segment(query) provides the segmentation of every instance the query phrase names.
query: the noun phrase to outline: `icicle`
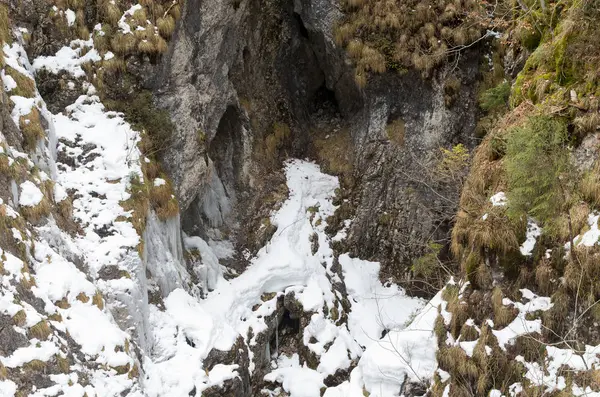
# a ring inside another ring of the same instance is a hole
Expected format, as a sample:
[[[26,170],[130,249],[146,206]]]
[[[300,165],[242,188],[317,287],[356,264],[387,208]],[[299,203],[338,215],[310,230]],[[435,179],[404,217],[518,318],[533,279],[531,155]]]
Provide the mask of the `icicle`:
[[[270,343],[266,343],[265,351],[266,355],[265,357],[270,361],[271,357],[270,348]]]
[[[278,356],[278,328],[280,327],[276,327],[275,332],[275,343],[276,341],[275,348],[275,354],[277,358]]]

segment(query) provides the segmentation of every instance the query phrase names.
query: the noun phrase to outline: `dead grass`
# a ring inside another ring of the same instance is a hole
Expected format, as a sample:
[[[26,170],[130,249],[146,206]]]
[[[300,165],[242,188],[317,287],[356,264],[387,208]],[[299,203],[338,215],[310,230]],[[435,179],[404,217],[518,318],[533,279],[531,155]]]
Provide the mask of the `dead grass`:
[[[161,37],[162,36],[156,35],[152,37],[152,38],[155,48],[155,52],[158,54],[163,54],[167,52],[168,48],[167,42]]]
[[[535,269],[535,277],[536,283],[538,287],[539,293],[543,295],[547,295],[550,293],[552,286],[552,280],[554,276],[552,268],[546,259],[542,261]]]
[[[10,91],[10,95],[23,96],[21,97],[31,98],[35,97],[35,81],[29,77],[21,73],[9,66],[5,66],[5,73],[12,77],[16,83],[17,87]]]
[[[351,187],[353,184],[353,166],[354,158],[352,138],[348,129],[343,128],[334,133],[328,134],[329,136],[318,137],[313,140],[317,156],[325,172],[340,176],[344,187]]]
[[[58,203],[57,204],[60,215],[64,217],[66,219],[71,219],[72,217],[72,200],[69,196]]]
[[[35,150],[39,141],[45,137],[45,131],[43,127],[42,127],[39,110],[34,106],[28,114],[24,115],[19,118],[19,127],[23,135],[24,139],[24,147],[31,151]]]
[[[593,166],[592,169],[585,173],[580,181],[579,188],[585,200],[596,208],[600,207],[600,162],[596,161]]]
[[[12,38],[10,30],[10,22],[8,8],[7,4],[1,3],[0,6],[0,43],[8,43],[8,44],[12,43]],[[0,52],[0,67],[3,63],[3,52]]]
[[[8,376],[7,370],[5,366],[4,366],[2,362],[0,362],[0,380],[6,380]]]
[[[80,292],[76,297],[77,300],[83,303],[85,303],[89,302],[90,298],[85,294],[86,293]]]
[[[67,374],[70,373],[70,363],[68,358],[64,357],[61,356],[57,354],[55,357],[56,359],[57,365],[61,373]]]
[[[112,51],[116,54],[122,56],[127,55],[133,53],[136,47],[137,40],[133,34],[126,34],[118,33],[110,40]]]
[[[34,372],[44,372],[47,367],[47,366],[46,362],[36,359],[35,359],[23,365],[23,369],[28,370]]]
[[[492,302],[494,313],[494,325],[496,329],[501,329],[505,327],[509,324],[516,318],[518,310],[514,308],[505,306],[502,302],[504,297],[502,290],[496,286],[492,292]]]
[[[475,327],[470,325],[464,324],[461,329],[460,334],[461,341],[474,341],[478,339],[479,337],[479,333]]]
[[[139,378],[139,368],[137,363],[134,363],[134,364],[128,374],[128,378],[132,380],[135,379]]]
[[[92,299],[92,304],[96,305],[100,310],[103,310],[104,308],[104,302],[102,294],[100,291],[97,291],[94,295]]]
[[[20,310],[13,316],[12,320],[14,325],[20,327],[24,326],[27,318],[26,313],[24,310]]]
[[[37,223],[43,218],[44,218],[50,214],[50,206],[48,200],[44,197],[40,202],[40,203],[35,206],[20,206],[19,209],[20,213],[29,221],[33,223]]]
[[[159,218],[164,221],[165,220],[173,217],[179,214],[179,208],[177,200],[174,195],[172,184],[168,178],[163,175],[162,178],[167,182],[160,186],[152,186],[149,197],[151,206],[155,211]]]
[[[271,131],[265,138],[263,148],[263,152],[266,157],[273,162],[278,158],[280,150],[282,149],[289,139],[291,135],[291,131],[289,126],[287,124],[279,122],[274,123]]]
[[[55,302],[54,301],[54,305],[62,309],[67,309],[71,307],[66,297],[65,297],[60,300]]]
[[[116,26],[122,15],[122,13],[117,4],[113,4],[110,0],[104,0],[102,3],[100,8],[102,16],[106,22],[113,26]]]
[[[356,66],[357,85],[362,86],[366,83],[366,72],[382,73],[387,70],[404,71],[409,68],[414,68],[428,75],[437,66],[445,61],[448,48],[459,45],[464,45],[479,38],[480,33],[478,20],[475,16],[482,10],[478,3],[472,1],[451,3],[450,2],[424,3],[413,0],[403,2],[352,0],[341,1],[343,11],[345,15],[334,29],[334,38],[338,45],[345,47]]]
[[[55,313],[53,314],[48,316],[48,320],[50,321],[61,322],[63,321],[63,319],[60,313]]]
[[[436,336],[438,344],[438,346],[440,346],[445,343],[445,342],[447,338],[447,332],[444,319],[442,315],[438,314],[435,321],[434,328],[434,332]]]
[[[152,54],[156,52],[156,48],[153,42],[149,40],[141,40],[138,44],[138,52],[142,54]]]
[[[126,63],[121,57],[115,56],[114,57],[107,60],[103,60],[102,63],[103,68],[108,72],[112,74],[116,74],[125,72],[126,70]]]
[[[585,113],[584,115],[576,117],[574,120],[574,124],[578,133],[582,136],[584,136],[597,131],[600,127],[600,114],[597,112],[591,112],[589,113]]]
[[[133,19],[137,25],[141,26],[145,26],[147,24],[146,22],[148,18],[148,16],[146,12],[146,9],[142,7],[142,8],[135,11],[133,15]]]
[[[156,25],[161,36],[167,39],[171,37],[175,29],[175,20],[173,16],[167,15],[168,16],[157,18]]]
[[[40,340],[46,340],[49,336],[51,334],[51,330],[48,324],[44,319],[33,326],[29,329],[29,337],[32,338],[36,338]]]

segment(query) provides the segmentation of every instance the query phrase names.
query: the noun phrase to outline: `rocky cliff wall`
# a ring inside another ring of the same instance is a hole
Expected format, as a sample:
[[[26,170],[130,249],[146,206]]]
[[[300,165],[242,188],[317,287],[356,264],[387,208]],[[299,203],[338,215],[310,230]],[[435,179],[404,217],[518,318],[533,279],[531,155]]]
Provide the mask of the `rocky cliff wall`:
[[[183,225],[202,233],[214,226],[234,232],[241,230],[231,219],[247,219],[246,225],[256,225],[265,215],[261,203],[269,200],[277,181],[277,163],[287,155],[315,157],[332,172],[345,177],[341,197],[349,200],[343,211],[354,216],[346,243],[348,250],[363,257],[385,261],[389,275],[404,279],[411,261],[423,253],[429,242],[445,240],[449,229],[448,215],[455,212],[457,195],[434,192],[422,177],[430,166],[431,154],[459,143],[474,147],[476,117],[475,93],[479,62],[478,51],[465,52],[458,62],[438,70],[431,79],[423,79],[417,72],[389,73],[371,78],[364,90],[355,85],[352,64],[333,39],[333,28],[342,15],[334,0],[232,2],[223,0],[215,2],[188,1],[171,48],[153,84],[159,106],[168,108],[177,128],[173,146],[166,153],[163,161],[175,183],[182,208]],[[248,245],[246,230],[238,233],[238,243]],[[390,126],[401,125],[401,136],[390,135]],[[281,123],[290,129],[289,135],[276,130]]]

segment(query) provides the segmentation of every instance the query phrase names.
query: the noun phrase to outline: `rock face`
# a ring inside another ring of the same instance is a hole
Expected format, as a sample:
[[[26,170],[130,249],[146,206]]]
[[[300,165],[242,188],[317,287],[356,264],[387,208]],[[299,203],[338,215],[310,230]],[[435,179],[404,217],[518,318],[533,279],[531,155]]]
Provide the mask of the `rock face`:
[[[427,170],[429,154],[459,142],[471,148],[475,143],[473,133],[477,115],[473,112],[478,65],[476,53],[465,53],[459,63],[438,71],[433,78],[425,80],[415,73],[389,73],[371,78],[364,90],[355,85],[353,67],[333,39],[333,27],[342,14],[335,0],[296,0],[293,5],[271,0],[233,2],[226,0],[211,2],[193,0],[186,3],[182,19],[169,53],[153,83],[159,106],[168,108],[177,127],[174,143],[164,157],[164,164],[174,180],[180,201],[184,229],[203,234],[208,227],[220,227],[234,232],[240,228],[230,219],[250,219],[239,223],[251,225],[262,202],[272,187],[273,161],[268,145],[274,122],[286,123],[292,136],[269,142],[276,145],[275,163],[282,155],[311,156],[315,154],[315,135],[326,136],[341,131],[349,135],[349,144],[341,150],[348,153],[346,193],[354,219],[348,233],[347,248],[364,258],[383,261],[392,276],[402,276],[411,260],[420,255],[429,241],[442,238],[448,233],[447,219],[440,215],[440,207],[453,213],[457,203],[430,189],[420,177]],[[401,136],[391,136],[385,129],[390,124],[402,126]],[[340,144],[335,140],[325,141],[326,151]],[[449,89],[447,82],[451,79],[461,82]]]

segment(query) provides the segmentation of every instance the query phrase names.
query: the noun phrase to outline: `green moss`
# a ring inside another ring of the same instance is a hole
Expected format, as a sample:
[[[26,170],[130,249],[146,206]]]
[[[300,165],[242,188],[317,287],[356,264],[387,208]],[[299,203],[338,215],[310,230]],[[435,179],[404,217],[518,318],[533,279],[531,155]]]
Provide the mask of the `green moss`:
[[[507,107],[511,89],[509,81],[505,81],[496,86],[485,91],[480,95],[479,100],[479,104],[482,109],[486,111],[490,111],[499,109]]]

